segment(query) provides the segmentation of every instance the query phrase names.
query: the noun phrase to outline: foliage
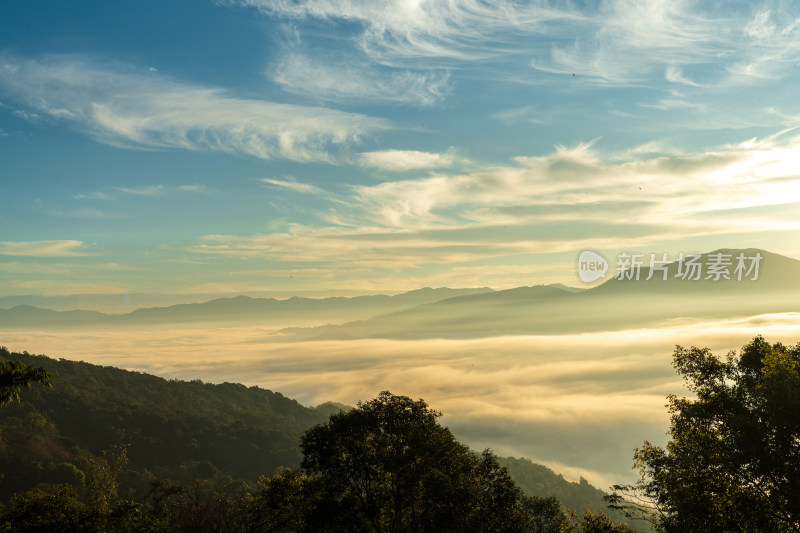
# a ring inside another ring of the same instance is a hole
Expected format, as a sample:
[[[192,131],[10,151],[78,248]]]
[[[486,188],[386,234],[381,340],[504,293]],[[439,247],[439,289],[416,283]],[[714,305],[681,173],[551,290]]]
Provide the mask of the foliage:
[[[292,532],[313,531],[315,527],[325,522],[324,508],[321,503],[323,496],[323,484],[320,479],[308,476],[297,470],[285,470],[273,478],[261,477],[262,489],[255,499],[251,507],[251,514],[254,530],[266,532]]]
[[[530,518],[529,521],[529,528],[532,533],[553,533],[562,531],[566,523],[566,517],[561,508],[562,504],[555,496],[544,497],[530,496],[526,503]]]
[[[50,375],[45,368],[30,365],[26,367],[17,361],[12,360],[0,363],[0,407],[4,406],[14,401],[19,400],[19,391],[24,388],[29,388],[32,383],[39,383],[50,388]]]
[[[100,454],[119,442],[122,434],[127,445],[127,464],[117,476],[119,495],[140,500],[157,478],[166,482],[183,482],[193,479],[211,480],[220,486],[236,481],[255,483],[260,475],[273,473],[278,467],[297,467],[300,463],[299,439],[304,430],[324,420],[333,408],[329,406],[320,411],[304,407],[295,401],[268,390],[229,383],[217,385],[195,381],[171,381],[145,374],[83,363],[10,352],[0,347],[0,363],[46,368],[56,386],[23,395],[21,400],[0,409],[0,471],[5,475],[0,487],[0,499],[5,500],[14,493],[42,486],[54,487],[66,482],[79,488],[103,478],[103,468],[110,466],[109,459]]]
[[[429,409],[424,401],[382,392],[378,397],[351,410],[331,416],[329,422],[310,429],[302,438],[302,471],[285,472],[275,478],[263,480],[264,486],[254,503],[255,523],[260,531],[391,532],[457,531],[472,532],[558,532],[565,518],[556,499],[528,498],[513,482],[508,472],[488,450],[478,455],[457,442],[449,430],[438,423],[439,412]]]
[[[716,357],[708,349],[675,347],[674,366],[696,398],[668,397],[671,416],[671,439],[664,449],[646,442],[634,455],[635,466],[642,476],[636,485],[615,487],[620,491],[613,497],[617,506],[631,513],[653,513],[651,517],[659,531],[705,531],[722,532],[767,531],[800,531],[800,345],[788,347],[778,343],[770,346],[762,337],[757,337],[737,355],[731,351],[724,361]]]
[[[167,485],[159,482],[154,483],[152,494],[154,503],[141,504],[123,500],[115,500],[105,509],[93,508],[91,504],[82,500],[75,488],[70,485],[64,485],[53,491],[38,489],[16,494],[5,509],[0,509],[0,532],[39,532],[56,533],[60,532],[179,533],[243,533],[250,530],[249,495],[242,493],[229,495],[216,492],[209,492],[202,482],[195,481],[182,484]]]
[[[53,493],[48,492],[38,489],[15,495],[0,517],[0,531],[24,533],[29,532],[88,532],[97,530],[97,518],[88,506],[79,500],[76,490],[71,485],[64,485]]]
[[[625,524],[616,524],[604,513],[600,511],[594,512],[586,508],[580,518],[575,511],[568,511],[565,523],[561,526],[560,533],[633,533]]]

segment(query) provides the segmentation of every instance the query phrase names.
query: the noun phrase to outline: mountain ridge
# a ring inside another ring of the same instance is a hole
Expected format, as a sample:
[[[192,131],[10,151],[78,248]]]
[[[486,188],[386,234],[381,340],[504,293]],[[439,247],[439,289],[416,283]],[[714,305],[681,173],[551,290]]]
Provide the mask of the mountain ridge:
[[[126,313],[114,314],[88,310],[57,311],[25,304],[19,304],[7,309],[0,309],[0,327],[57,326],[89,325],[94,326],[145,325],[168,322],[173,323],[215,321],[255,321],[281,313],[283,318],[291,318],[294,314],[306,318],[330,316],[331,309],[347,318],[348,314],[369,316],[374,313],[433,302],[458,295],[476,294],[494,291],[487,287],[459,289],[425,287],[394,295],[368,295],[349,297],[338,296],[323,298],[291,297],[286,299],[251,297],[245,295],[217,298],[205,302],[176,304],[165,306],[143,307]]]
[[[641,269],[639,280],[612,278],[597,286],[575,292],[548,286],[522,287],[478,295],[457,297],[356,322],[307,328],[288,328],[282,331],[286,336],[285,340],[337,340],[363,338],[413,339],[430,338],[477,338],[500,335],[555,334],[580,333],[654,326],[668,320],[685,319],[734,318],[768,313],[797,312],[796,297],[800,295],[800,261],[759,249],[723,249],[699,255],[704,259],[717,253],[762,253],[762,268],[756,281],[731,279],[720,282],[703,279],[696,281],[676,279],[678,262],[670,262],[666,281],[654,278],[646,282],[648,269]],[[453,311],[447,314],[441,310],[445,307]]]
[[[638,278],[631,272],[609,278],[598,286],[583,288],[556,284],[527,286],[498,290],[486,287],[459,289],[426,287],[394,295],[337,296],[325,298],[292,297],[285,299],[240,296],[217,298],[204,302],[140,308],[124,314],[109,314],[84,310],[56,311],[23,304],[0,310],[0,328],[143,327],[178,324],[222,323],[272,325],[281,333],[280,341],[368,338],[459,338],[495,335],[546,334],[645,326],[673,318],[751,316],[755,314],[796,311],[791,295],[800,292],[800,261],[756,248],[723,249],[697,254],[704,268],[720,257],[728,259],[727,279],[721,276],[716,280],[704,269],[697,280],[679,277],[680,262],[672,260],[665,265],[665,273],[657,272],[651,279],[647,253],[642,255]],[[758,277],[751,271],[738,282],[735,267],[738,253],[752,259],[760,254]]]

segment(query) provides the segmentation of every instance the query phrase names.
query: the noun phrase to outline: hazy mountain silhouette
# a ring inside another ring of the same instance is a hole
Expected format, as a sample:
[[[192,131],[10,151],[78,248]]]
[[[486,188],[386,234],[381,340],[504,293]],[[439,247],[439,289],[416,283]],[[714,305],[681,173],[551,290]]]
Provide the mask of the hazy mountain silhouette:
[[[372,338],[463,338],[501,335],[574,333],[651,326],[667,320],[702,318],[729,318],[759,314],[797,311],[796,296],[800,294],[800,261],[762,250],[752,249],[723,249],[701,254],[700,262],[703,266],[698,279],[684,279],[680,274],[687,266],[676,261],[664,265],[666,272],[655,270],[650,276],[649,255],[643,256],[638,278],[631,272],[608,280],[593,288],[569,287],[559,284],[524,287],[497,291],[487,288],[461,289],[425,288],[396,295],[318,298],[295,297],[283,300],[242,296],[215,299],[207,302],[143,308],[124,314],[105,314],[94,311],[56,311],[21,305],[0,311],[0,328],[97,327],[150,326],[187,323],[273,324],[279,327],[294,325],[283,330],[282,340]],[[715,258],[728,260],[727,277],[709,275],[708,266]],[[746,272],[757,253],[760,257],[757,280],[754,270]],[[741,273],[736,270],[739,253],[747,260]]]
[[[21,304],[8,309],[0,309],[0,327],[32,327],[45,325],[50,326],[71,326],[96,322],[106,319],[108,315],[94,311],[75,310],[71,311],[56,311],[34,307],[29,305]]]
[[[395,295],[373,295],[353,297],[310,298],[294,297],[283,300],[242,296],[215,299],[204,303],[179,304],[162,307],[141,308],[125,314],[108,314],[95,311],[55,311],[23,304],[7,309],[0,309],[0,327],[58,327],[82,325],[89,326],[118,326],[208,322],[265,323],[278,319],[284,323],[288,320],[314,320],[340,323],[369,317],[453,297],[493,292],[490,288],[458,289],[428,287]]]
[[[752,248],[748,249],[720,249],[708,253],[698,254],[701,258],[698,262],[704,265],[699,280],[683,278],[687,274],[686,257],[682,268],[678,261],[673,261],[667,265],[666,280],[662,271],[654,271],[650,278],[650,258],[649,253],[642,258],[644,265],[640,270],[639,279],[635,279],[635,272],[631,272],[630,276],[613,277],[591,291],[596,293],[647,292],[664,292],[673,293],[677,291],[685,292],[710,291],[720,293],[734,291],[739,294],[743,291],[770,292],[800,289],[800,261],[767,251]],[[731,263],[727,268],[729,280],[722,276],[715,280],[715,275],[710,275],[707,266],[719,253]],[[745,259],[745,268],[750,267],[751,261],[746,259],[760,255],[757,279],[753,280],[754,271],[748,276],[746,271],[742,273],[740,281],[735,270],[739,254],[743,254]],[[655,260],[660,260],[659,254],[656,254]],[[692,274],[686,278],[696,277]]]
[[[797,311],[797,297],[800,293],[800,261],[761,250],[735,250],[731,249],[702,254],[702,262],[717,253],[730,254],[733,259],[728,280],[714,281],[706,278],[705,269],[697,282],[676,277],[679,266],[676,261],[668,265],[666,281],[654,275],[648,282],[649,269],[642,268],[638,279],[611,279],[592,289],[571,291],[555,286],[523,287],[501,291],[456,297],[364,320],[341,325],[310,328],[291,328],[284,331],[288,340],[316,339],[383,338],[468,338],[501,335],[536,334],[556,334],[624,329],[657,325],[667,320],[703,318],[730,318],[760,314]],[[738,282],[733,272],[739,252],[748,257],[761,253],[758,279],[754,281],[744,277]]]

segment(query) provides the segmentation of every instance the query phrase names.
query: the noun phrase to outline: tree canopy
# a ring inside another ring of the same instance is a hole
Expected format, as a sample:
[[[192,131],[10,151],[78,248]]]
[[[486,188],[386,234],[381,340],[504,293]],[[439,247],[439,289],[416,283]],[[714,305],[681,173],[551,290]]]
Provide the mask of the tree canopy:
[[[12,361],[0,362],[0,407],[4,406],[14,401],[19,399],[19,391],[24,388],[29,388],[32,383],[39,383],[48,387],[50,386],[50,375],[46,368],[42,367],[35,367],[31,365],[26,366],[17,361]]]
[[[303,516],[294,518],[294,525],[303,524],[297,531],[361,531],[384,532],[419,531],[526,531],[529,515],[527,499],[490,452],[475,453],[456,441],[451,432],[436,421],[441,414],[429,408],[424,401],[382,392],[378,397],[348,411],[333,415],[328,423],[316,426],[305,433],[301,442],[304,458],[302,464],[303,478],[297,473],[286,474],[282,480],[268,482],[264,496],[274,504],[275,492],[287,490],[295,500],[301,491],[312,498],[302,500]]]
[[[646,442],[634,453],[634,463],[642,476],[635,485],[614,487],[619,491],[614,497],[617,505],[631,511],[653,512],[652,518],[659,531],[733,532],[756,531],[800,531],[800,344],[790,348],[779,343],[770,345],[761,337],[757,337],[739,352],[730,352],[724,360],[714,356],[709,349],[675,347],[674,366],[693,394],[693,398],[668,397],[671,416],[670,440],[664,448]],[[625,495],[633,498],[641,505],[632,505]]]
[[[556,498],[527,497],[488,449],[478,454],[458,442],[449,430],[437,423],[441,413],[430,409],[423,400],[415,400],[385,392],[351,410],[332,415],[329,422],[310,429],[303,436],[301,446],[304,457],[300,471],[288,471],[273,479],[264,479],[264,488],[255,503],[256,522],[261,531],[370,532],[543,532],[630,531],[624,526],[615,526],[604,514],[567,517]]]

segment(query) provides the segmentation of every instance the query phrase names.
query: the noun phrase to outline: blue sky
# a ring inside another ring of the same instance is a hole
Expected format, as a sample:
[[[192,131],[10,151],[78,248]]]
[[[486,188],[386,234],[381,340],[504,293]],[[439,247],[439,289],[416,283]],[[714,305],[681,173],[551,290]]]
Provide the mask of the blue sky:
[[[303,1],[39,2],[34,0],[0,5],[0,295],[97,293],[252,294],[325,294],[407,290],[423,286],[489,286],[500,288],[555,282],[579,284],[573,265],[579,251],[589,248],[612,256],[620,250],[673,253],[756,246],[799,258],[797,207],[800,200],[800,100],[800,7],[790,2],[536,2],[307,0]]]

